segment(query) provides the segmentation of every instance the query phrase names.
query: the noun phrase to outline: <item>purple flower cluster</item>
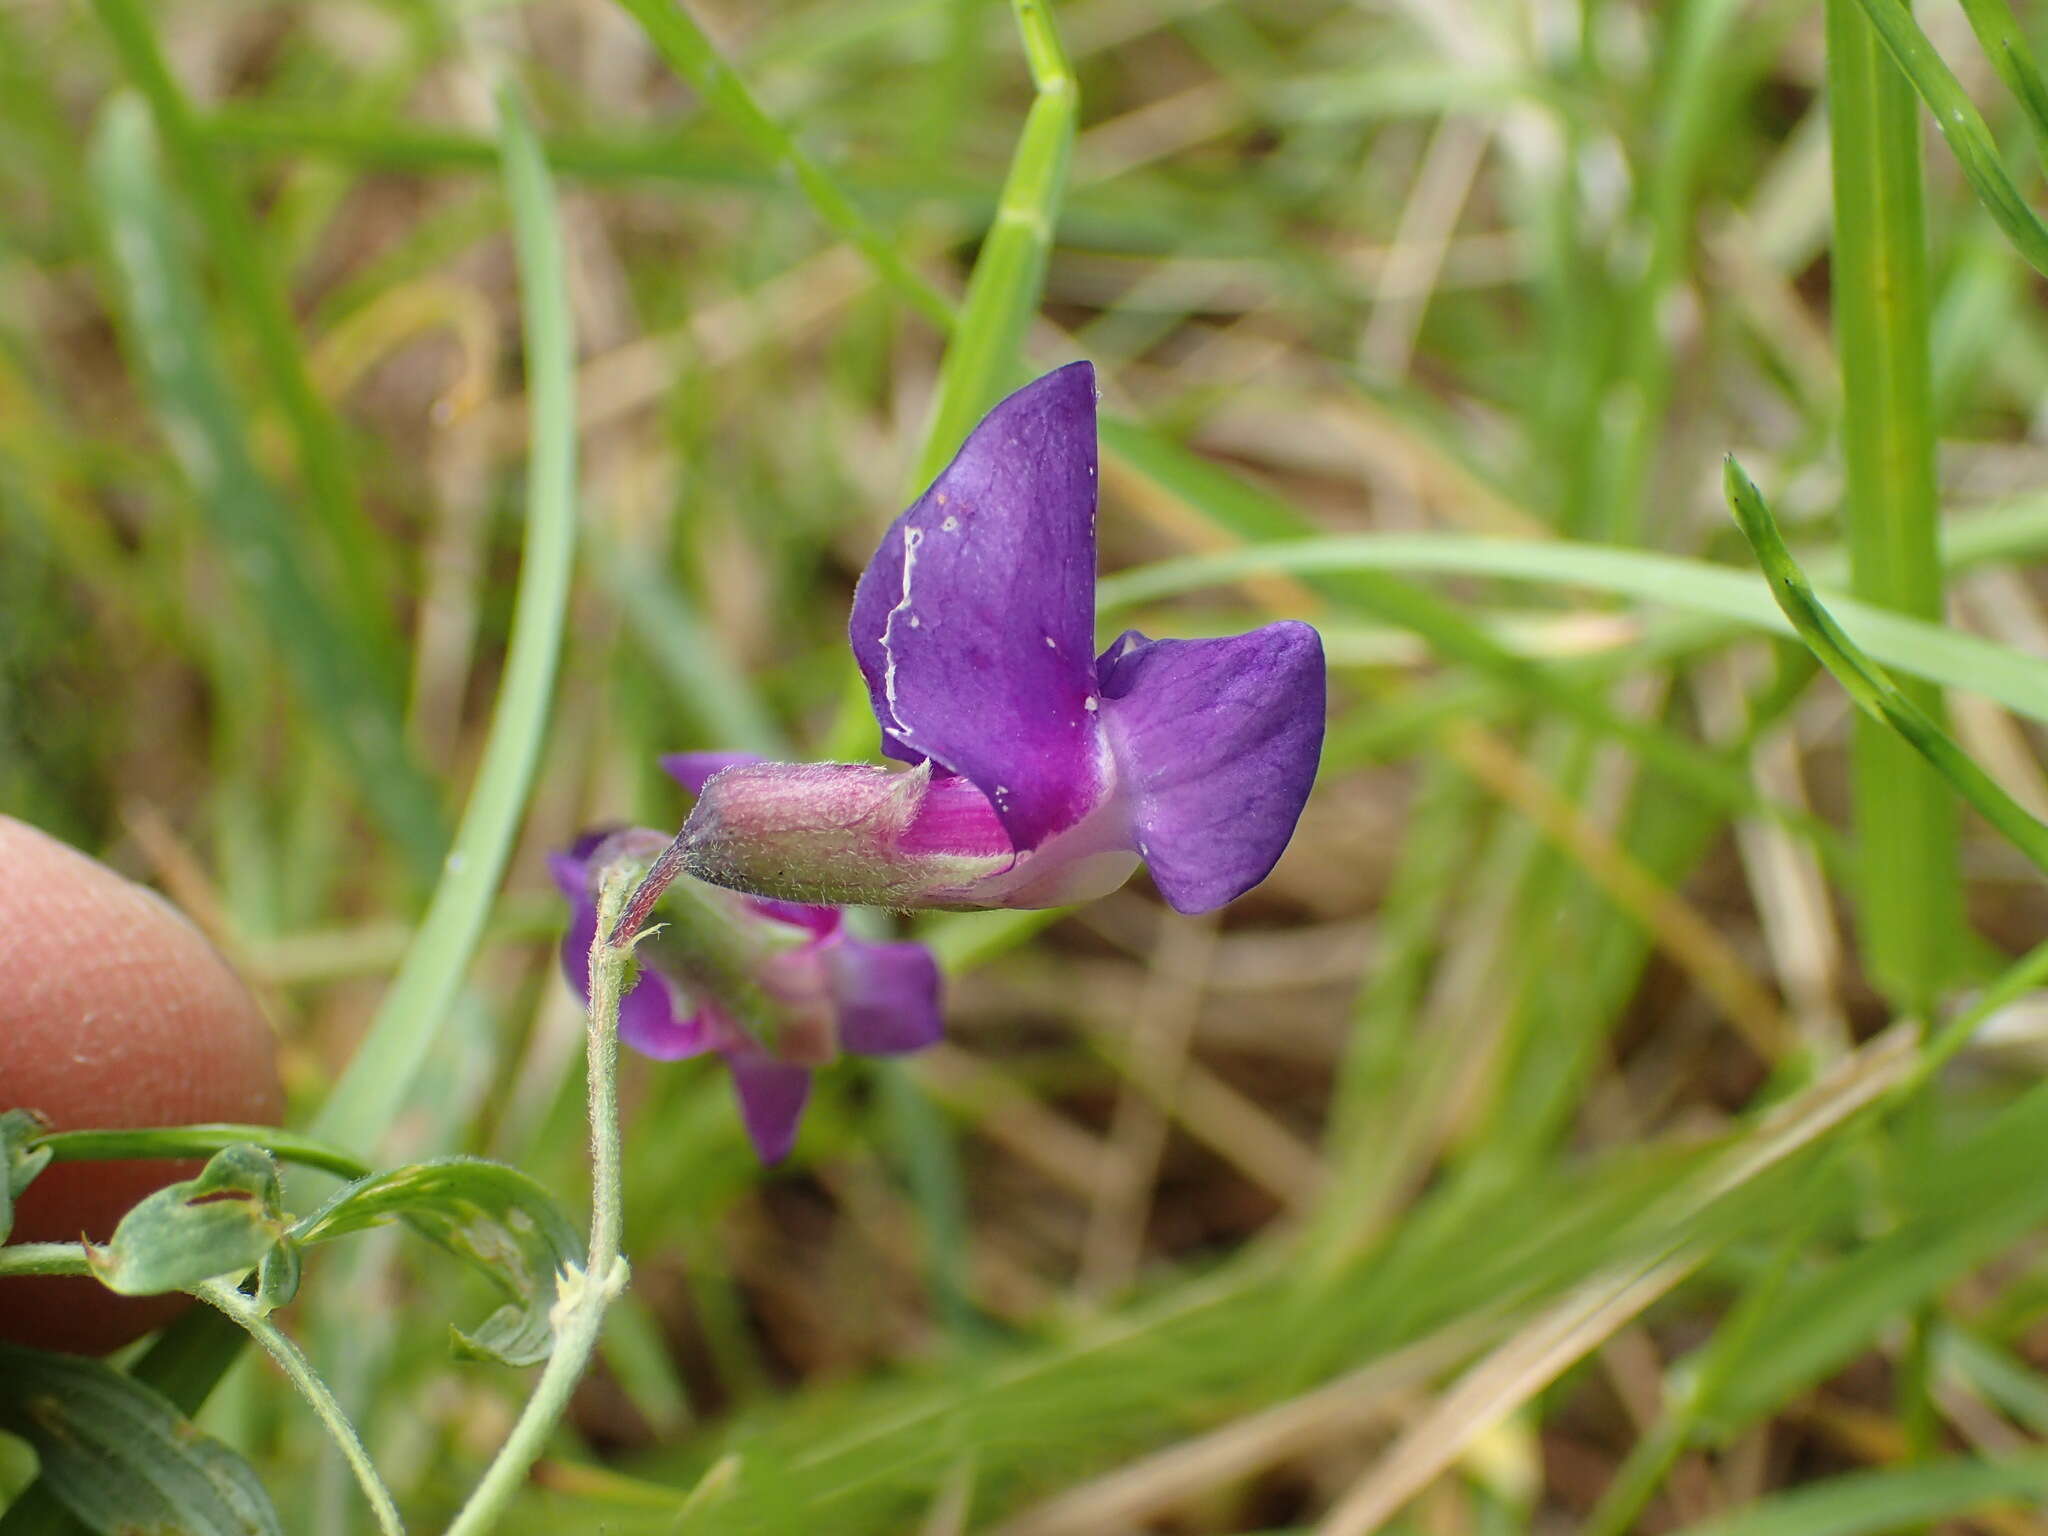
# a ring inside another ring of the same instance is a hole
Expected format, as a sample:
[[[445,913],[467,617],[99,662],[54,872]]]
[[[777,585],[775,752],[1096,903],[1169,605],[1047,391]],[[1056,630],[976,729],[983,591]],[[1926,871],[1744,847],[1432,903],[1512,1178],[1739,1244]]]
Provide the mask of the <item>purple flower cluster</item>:
[[[1063,906],[1113,892],[1144,862],[1165,900],[1183,914],[1212,911],[1260,882],[1283,853],[1314,780],[1324,725],[1324,660],[1316,631],[1291,620],[1229,638],[1153,641],[1131,630],[1094,653],[1097,474],[1094,370],[1080,362],[1041,377],[993,409],[925,493],[892,524],[856,587],[849,636],[895,771],[867,765],[771,763],[729,755],[685,754],[664,763],[699,799],[671,850],[685,914],[641,946],[644,971],[621,1016],[622,1038],[661,1059],[718,1051],[730,1066],[754,1144],[769,1161],[787,1153],[814,1068],[840,1050],[896,1055],[939,1038],[936,965],[919,945],[868,945],[843,933],[837,906],[862,903],[901,910]],[[583,839],[554,871],[577,912],[563,955],[572,982],[586,988],[595,870],[612,854],[661,843],[658,833]]]

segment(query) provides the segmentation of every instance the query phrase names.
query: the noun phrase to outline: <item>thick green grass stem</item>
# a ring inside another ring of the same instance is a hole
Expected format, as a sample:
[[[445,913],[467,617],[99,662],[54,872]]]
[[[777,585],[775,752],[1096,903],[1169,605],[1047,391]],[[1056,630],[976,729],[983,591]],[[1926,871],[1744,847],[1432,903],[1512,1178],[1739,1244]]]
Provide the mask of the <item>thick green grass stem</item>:
[[[1844,519],[1853,594],[1866,601],[1936,622],[1942,615],[1929,322],[1929,289],[1918,114],[1911,88],[1871,26],[1861,0],[1827,0],[1827,54],[1834,205],[1832,304],[1843,389],[1843,439],[1847,494]],[[1954,812],[1946,791],[1895,730],[1876,720],[1859,721],[1851,753],[1859,856],[1858,919],[1866,965],[1896,1008],[1923,1013],[1952,972],[1960,946],[1961,921]],[[1915,682],[1903,694],[1930,716],[1940,713],[1939,694]]]

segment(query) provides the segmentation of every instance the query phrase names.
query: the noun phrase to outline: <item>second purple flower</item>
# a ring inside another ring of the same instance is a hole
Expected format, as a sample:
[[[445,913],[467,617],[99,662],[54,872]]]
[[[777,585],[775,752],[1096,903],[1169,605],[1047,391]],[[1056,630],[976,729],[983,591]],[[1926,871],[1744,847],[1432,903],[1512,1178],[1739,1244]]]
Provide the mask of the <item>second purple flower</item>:
[[[743,1122],[763,1162],[777,1162],[791,1150],[815,1069],[844,1052],[875,1056],[905,1055],[935,1044],[941,1035],[938,968],[929,950],[916,943],[872,943],[851,936],[836,909],[752,898],[685,879],[666,884],[653,916],[659,926],[636,946],[641,972],[620,1006],[619,1039],[644,1055],[666,1061],[716,1053],[731,1072]],[[632,828],[586,834],[571,849],[550,857],[551,872],[572,909],[560,956],[570,984],[589,999],[589,955],[597,924],[596,885],[603,868],[618,858],[649,863],[669,840],[658,831]]]

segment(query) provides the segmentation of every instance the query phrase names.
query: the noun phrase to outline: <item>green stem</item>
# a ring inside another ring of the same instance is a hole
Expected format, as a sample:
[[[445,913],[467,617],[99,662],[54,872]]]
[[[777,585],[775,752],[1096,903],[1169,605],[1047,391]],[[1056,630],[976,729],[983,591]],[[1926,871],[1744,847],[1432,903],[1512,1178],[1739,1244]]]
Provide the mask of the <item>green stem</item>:
[[[234,1144],[257,1144],[278,1158],[323,1170],[345,1180],[361,1178],[370,1171],[368,1166],[349,1154],[307,1136],[270,1126],[211,1123],[144,1129],[58,1131],[36,1138],[30,1145],[32,1150],[48,1150],[55,1162],[99,1160],[207,1157]]]
[[[2001,1010],[2048,982],[2048,942],[2042,943],[2010,966],[1970,1007],[1942,1026],[1926,1045],[1903,1092],[1915,1092],[1967,1046],[1980,1027]]]
[[[274,1325],[253,1301],[234,1287],[217,1280],[204,1283],[193,1293],[238,1325],[275,1360],[325,1426],[356,1477],[384,1536],[404,1536],[404,1527],[393,1498],[372,1463],[358,1433],[328,1387],[293,1341]]]
[[[1827,50],[1834,195],[1833,309],[1844,388],[1845,520],[1853,593],[1866,601],[1934,621],[1942,617],[1925,227],[1917,109],[1911,87],[1890,58],[1858,0],[1827,0]],[[1853,742],[1855,818],[1860,859],[1859,921],[1867,967],[1896,1008],[1924,1013],[1952,969],[1961,933],[1954,811],[1946,792],[1906,742],[1880,721],[1863,720]],[[1908,683],[1905,696],[1932,717],[1941,709],[1936,690]]]
[[[76,1243],[20,1243],[0,1247],[0,1276],[41,1275],[85,1275],[91,1273],[84,1245]]]
[[[595,1349],[607,1307],[626,1287],[629,1269],[619,1250],[622,1218],[619,1129],[616,1078],[618,1012],[632,960],[632,935],[621,946],[607,942],[627,899],[635,871],[616,866],[605,873],[599,897],[598,921],[590,953],[590,1003],[587,1049],[588,1104],[593,1168],[593,1216],[587,1269],[569,1268],[561,1278],[554,1315],[555,1343],[539,1380],[509,1436],[445,1536],[479,1536],[490,1529],[522,1485],[566,1408],[574,1388]]]

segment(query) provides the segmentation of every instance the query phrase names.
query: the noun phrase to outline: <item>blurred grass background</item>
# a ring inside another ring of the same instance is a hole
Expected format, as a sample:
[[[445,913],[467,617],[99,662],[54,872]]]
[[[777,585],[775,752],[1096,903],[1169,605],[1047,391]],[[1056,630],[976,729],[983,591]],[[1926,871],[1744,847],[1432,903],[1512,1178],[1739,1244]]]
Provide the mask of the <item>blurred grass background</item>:
[[[1822,9],[1803,0],[1071,0],[1054,8],[1079,84],[1080,125],[1026,359],[1094,358],[1105,389],[1105,625],[1193,635],[1292,614],[1324,628],[1335,677],[1326,767],[1293,848],[1267,884],[1212,921],[1172,918],[1141,883],[1081,912],[929,921],[950,970],[949,1042],[895,1075],[830,1075],[789,1166],[754,1165],[716,1069],[628,1063],[627,1242],[636,1282],[513,1530],[1087,1533],[1357,1531],[2041,1529],[2048,1504],[2048,1105],[2038,967],[2004,970],[2048,929],[2039,878],[1973,822],[1900,860],[1883,814],[1852,819],[1848,705],[1779,629],[1718,496],[1721,453],[1740,453],[1822,580],[1841,582],[1861,533],[1847,517]],[[544,851],[599,820],[674,825],[683,807],[654,758],[687,747],[871,752],[842,637],[852,579],[917,473],[946,339],[1034,95],[1012,16],[994,0],[538,1],[463,17],[410,2],[16,1],[0,8],[0,805],[159,883],[243,966],[279,1025],[299,1124],[316,1118],[398,967],[476,772],[507,658],[529,460],[528,364],[491,83],[505,69],[533,103],[559,195],[577,368],[577,562],[552,717],[506,885],[454,1007],[407,1021],[427,1056],[383,1156],[480,1151],[583,1200],[579,1015],[558,979]],[[1927,159],[1929,390],[1860,429],[1932,447],[1952,624],[1986,639],[1852,625],[1885,662],[1944,681],[1958,739],[2037,813],[2048,618],[2028,565],[2048,541],[2039,414],[2048,356],[2042,295],[1936,144]],[[391,1244],[367,1263],[317,1262],[287,1323],[336,1379],[418,1530],[443,1524],[517,1408],[520,1377],[447,1359],[445,1327],[479,1305],[443,1265]],[[363,1529],[352,1491],[281,1382],[244,1360],[205,1415],[255,1459],[295,1532]],[[2010,145],[2025,133],[1957,12],[1922,19]],[[1974,1006],[1975,1043],[1937,1075],[1920,1071],[1915,1024]],[[1847,240],[1917,240],[1887,215]]]

